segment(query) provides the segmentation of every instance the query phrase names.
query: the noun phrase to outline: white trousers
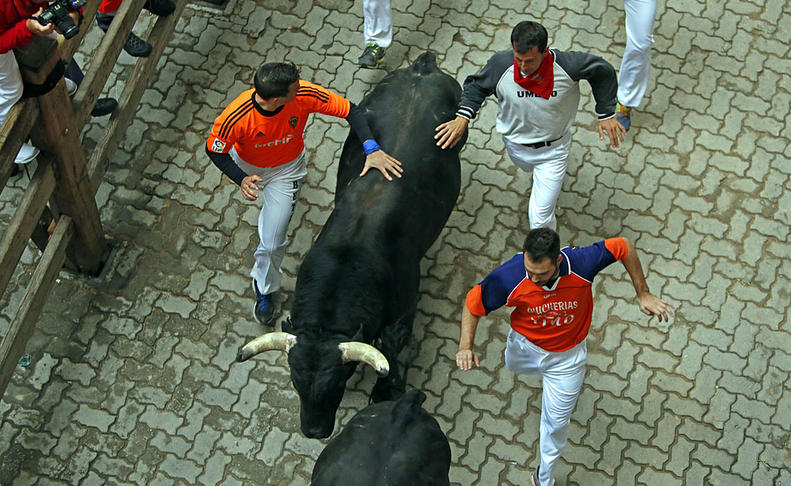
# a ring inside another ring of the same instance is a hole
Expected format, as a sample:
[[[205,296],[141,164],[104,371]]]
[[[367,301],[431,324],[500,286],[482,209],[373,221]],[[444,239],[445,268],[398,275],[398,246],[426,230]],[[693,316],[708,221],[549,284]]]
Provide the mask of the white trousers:
[[[387,47],[391,44],[392,38],[392,17],[390,0],[363,0],[364,26],[364,30],[365,44],[374,43],[381,47]]]
[[[556,204],[566,171],[571,141],[571,135],[568,133],[550,146],[536,149],[519,144],[511,142],[503,138],[506,149],[511,160],[520,168],[533,174],[533,184],[529,201],[529,216],[530,229],[542,227],[548,227],[555,230],[557,226],[555,211]]]
[[[23,91],[23,84],[20,71],[12,50],[7,52],[0,54],[0,125],[5,121],[12,106],[21,98]],[[24,143],[17,155],[15,162],[20,163],[26,163],[31,162],[36,152],[32,145]]]
[[[656,0],[624,0],[624,5],[626,16],[626,46],[618,77],[618,100],[623,106],[634,107],[640,104],[647,89],[650,75],[650,56],[651,46],[654,42],[653,27],[657,5]]]
[[[274,292],[280,288],[282,276],[280,267],[285,253],[285,248],[288,242],[287,231],[298,197],[302,180],[306,174],[306,167],[304,152],[291,162],[273,168],[262,168],[245,163],[235,151],[231,149],[231,156],[240,168],[249,175],[258,175],[264,179],[258,184],[261,189],[259,195],[262,205],[258,220],[259,243],[254,255],[254,264],[250,273],[260,292],[266,295]]]
[[[553,486],[555,482],[552,473],[556,463],[566,445],[571,414],[576,404],[585,375],[587,352],[585,340],[569,350],[562,352],[550,352],[542,349],[511,328],[508,336],[505,357],[506,366],[513,372],[519,374],[540,374],[542,378],[542,404],[540,426],[540,464],[538,477],[540,486]]]

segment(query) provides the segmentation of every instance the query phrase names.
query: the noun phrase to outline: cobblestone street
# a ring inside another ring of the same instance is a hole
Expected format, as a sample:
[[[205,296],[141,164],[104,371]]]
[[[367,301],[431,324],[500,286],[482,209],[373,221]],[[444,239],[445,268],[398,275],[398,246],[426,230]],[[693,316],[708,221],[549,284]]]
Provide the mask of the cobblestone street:
[[[189,4],[96,195],[103,223],[114,250],[111,262],[98,278],[62,273],[28,346],[31,366],[18,368],[0,404],[0,485],[99,485],[309,485],[313,464],[327,442],[300,435],[298,404],[284,353],[270,352],[242,364],[233,362],[240,346],[266,331],[253,317],[254,296],[249,277],[260,205],[242,200],[238,187],[211,164],[203,149],[211,124],[224,107],[251,84],[253,70],[264,61],[295,61],[303,76],[356,102],[390,70],[407,66],[425,49],[436,53],[439,67],[459,81],[481,69],[493,52],[509,48],[510,29],[521,20],[538,20],[548,28],[551,47],[600,54],[618,69],[625,44],[623,1],[532,1],[392,0],[394,36],[381,70],[360,70],[356,64],[363,47],[361,0],[232,0],[223,11]],[[556,470],[557,485],[720,485],[791,486],[791,318],[791,249],[791,145],[791,6],[783,0],[659,0],[649,89],[621,148],[599,140],[589,85],[584,81],[568,171],[557,206],[561,243],[584,246],[606,237],[623,235],[635,242],[652,292],[677,306],[671,323],[661,323],[640,313],[629,276],[618,263],[596,277],[586,380],[569,429],[569,443]],[[416,355],[407,383],[427,393],[425,408],[438,420],[452,447],[451,483],[458,486],[528,485],[538,460],[541,378],[514,376],[503,361],[509,311],[502,308],[481,321],[476,340],[482,367],[465,373],[455,367],[461,308],[467,290],[520,249],[526,231],[531,176],[512,164],[495,129],[496,101],[490,97],[472,126],[462,156],[462,193],[444,231],[422,262],[421,296],[415,321]],[[337,162],[349,128],[347,121],[318,115],[306,128],[308,173],[290,228],[283,289],[276,295],[278,323],[288,315],[299,264],[332,209]],[[0,335],[6,333],[39,253],[31,244],[0,303]],[[349,383],[338,417],[341,426],[366,404],[376,373],[361,365]],[[4,231],[28,181],[24,173],[0,194],[0,227]],[[105,90],[110,96],[119,94],[135,60],[123,52]],[[94,26],[76,56],[87,65],[101,37]],[[86,129],[86,147],[96,143],[108,118],[98,118]],[[134,29],[142,37],[153,18],[144,11]]]

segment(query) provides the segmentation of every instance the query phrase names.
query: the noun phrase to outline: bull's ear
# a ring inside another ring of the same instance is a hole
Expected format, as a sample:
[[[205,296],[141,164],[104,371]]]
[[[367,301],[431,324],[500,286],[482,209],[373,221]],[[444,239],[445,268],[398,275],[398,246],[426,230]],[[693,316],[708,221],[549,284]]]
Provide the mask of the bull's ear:
[[[293,323],[290,316],[289,316],[281,322],[281,327],[282,331],[290,333],[293,333]]]
[[[279,350],[288,353],[295,344],[297,340],[297,336],[284,332],[271,332],[258,337],[241,348],[237,356],[237,361],[242,362],[262,352],[270,350]]]

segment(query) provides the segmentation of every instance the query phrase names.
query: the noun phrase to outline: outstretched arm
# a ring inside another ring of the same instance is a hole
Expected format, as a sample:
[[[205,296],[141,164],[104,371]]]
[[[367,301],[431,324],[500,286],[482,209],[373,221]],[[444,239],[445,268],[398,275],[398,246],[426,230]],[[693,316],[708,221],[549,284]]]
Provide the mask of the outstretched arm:
[[[381,149],[375,140],[365,117],[361,110],[354,103],[350,103],[349,113],[346,118],[355,133],[363,144],[363,148],[366,155],[365,164],[360,176],[365,175],[371,168],[375,168],[379,170],[387,180],[392,181],[391,173],[400,179],[403,169],[400,161],[391,156]]]
[[[660,321],[668,321],[673,312],[673,305],[651,294],[647,285],[640,260],[632,243],[629,239],[623,238],[626,244],[628,251],[627,255],[622,261],[625,268],[631,279],[639,301],[640,310],[645,314],[651,316],[657,316]]]
[[[472,349],[474,342],[475,332],[480,318],[472,314],[465,303],[463,306],[460,335],[459,350],[456,355],[456,366],[465,371],[479,366],[479,360]]]

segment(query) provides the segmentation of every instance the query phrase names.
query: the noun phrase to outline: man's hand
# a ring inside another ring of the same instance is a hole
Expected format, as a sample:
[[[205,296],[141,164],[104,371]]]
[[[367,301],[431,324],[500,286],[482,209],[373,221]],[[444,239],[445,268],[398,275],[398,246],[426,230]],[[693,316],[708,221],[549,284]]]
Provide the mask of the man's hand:
[[[443,149],[451,148],[455,146],[462,137],[469,123],[468,119],[458,116],[455,119],[441,124],[435,128],[435,134],[434,139],[437,140],[437,146],[439,146]]]
[[[641,311],[645,314],[651,316],[657,316],[660,322],[665,321],[669,322],[669,318],[673,313],[673,305],[646,292],[639,296],[639,306]]]
[[[35,35],[43,36],[47,36],[53,31],[55,27],[54,22],[52,22],[47,25],[43,25],[36,19],[26,19],[26,25],[29,31]],[[35,18],[39,16],[43,13],[44,9],[42,6],[35,15]]]
[[[479,359],[471,349],[460,349],[456,355],[456,361],[457,367],[464,371],[472,369],[474,364],[475,367],[479,367]]]
[[[365,164],[360,176],[361,177],[365,175],[371,168],[376,168],[381,172],[388,181],[392,181],[392,177],[388,174],[391,173],[400,179],[403,169],[401,166],[401,162],[387,154],[387,153],[380,149],[366,156]]]
[[[263,180],[260,176],[256,175],[251,175],[245,177],[240,185],[243,197],[247,200],[251,201],[255,201],[258,197],[258,193],[259,187],[254,183],[258,182],[262,182]]]
[[[614,117],[608,119],[602,120],[598,122],[598,131],[600,136],[600,140],[604,139],[604,132],[606,132],[610,139],[611,145],[614,147],[618,147],[620,142],[624,142],[624,135],[626,131],[622,125]]]

